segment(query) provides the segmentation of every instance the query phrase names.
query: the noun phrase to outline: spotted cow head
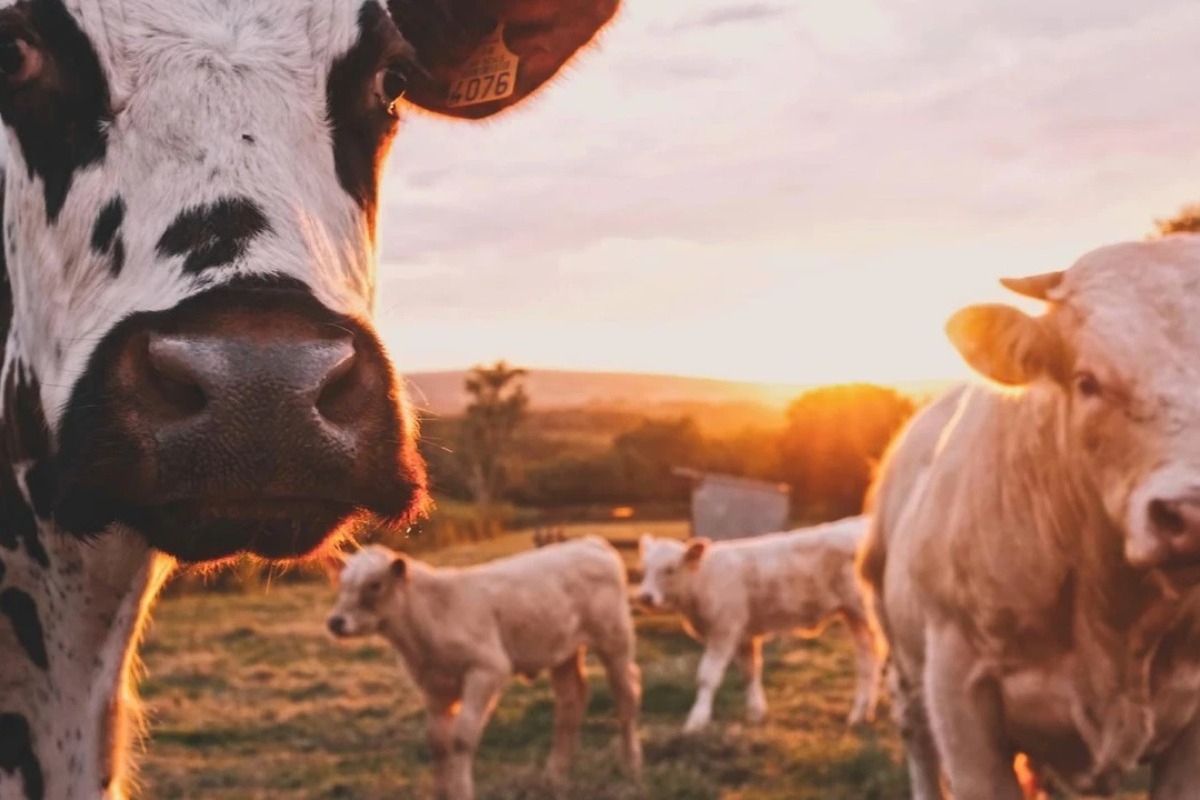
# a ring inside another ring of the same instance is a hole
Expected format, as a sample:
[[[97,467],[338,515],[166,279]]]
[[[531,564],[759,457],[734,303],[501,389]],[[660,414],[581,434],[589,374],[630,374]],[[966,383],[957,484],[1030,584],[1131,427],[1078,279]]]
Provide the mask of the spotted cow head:
[[[487,117],[526,97],[549,78],[613,15],[618,0],[172,0],[0,0],[0,112],[7,136],[3,234],[7,284],[0,300],[0,320],[7,329],[3,369],[5,515],[29,514],[67,534],[88,538],[120,525],[140,532],[156,547],[187,561],[205,561],[248,550],[271,558],[304,555],[362,509],[400,520],[422,505],[425,479],[398,381],[370,321],[375,293],[377,177],[401,116],[415,107],[455,117]]]

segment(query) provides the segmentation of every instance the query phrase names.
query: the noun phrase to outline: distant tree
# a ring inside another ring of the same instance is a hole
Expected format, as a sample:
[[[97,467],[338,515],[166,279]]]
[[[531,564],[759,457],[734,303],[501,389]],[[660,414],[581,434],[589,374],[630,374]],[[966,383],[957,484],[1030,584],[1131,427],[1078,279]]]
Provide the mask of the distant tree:
[[[915,411],[915,401],[893,389],[869,384],[851,384],[819,388],[802,394],[788,407],[786,427],[779,442],[782,477],[792,485],[795,510],[803,516],[818,519],[832,519],[861,512],[864,495],[870,483],[873,466],[899,428]]]
[[[464,462],[467,483],[481,518],[485,521],[491,517],[493,507],[503,488],[508,452],[517,429],[525,417],[528,405],[528,396],[521,381],[527,374],[526,370],[510,366],[503,360],[491,366],[475,366],[465,378],[465,390],[471,398],[459,427],[459,453]]]
[[[1161,219],[1154,219],[1155,229],[1153,236],[1161,237],[1176,233],[1200,233],[1200,204],[1190,204],[1182,207],[1174,216]]]
[[[703,456],[706,442],[696,422],[690,416],[674,419],[647,419],[631,430],[616,437],[613,445],[614,453],[621,466],[624,477],[625,493],[629,500],[667,500],[686,491],[686,482],[673,474],[673,468],[680,466],[698,466]]]

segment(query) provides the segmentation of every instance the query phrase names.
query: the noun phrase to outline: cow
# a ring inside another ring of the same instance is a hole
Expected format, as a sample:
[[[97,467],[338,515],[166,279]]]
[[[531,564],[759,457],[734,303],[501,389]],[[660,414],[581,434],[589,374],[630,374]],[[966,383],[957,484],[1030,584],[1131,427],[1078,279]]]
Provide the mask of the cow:
[[[1087,253],[1065,270],[1002,281],[1009,289],[1046,304],[1044,312],[1033,316],[1007,304],[972,305],[956,312],[946,324],[949,340],[984,381],[954,388],[917,414],[886,454],[870,496],[871,524],[858,563],[874,625],[889,647],[894,712],[905,741],[913,795],[919,800],[952,796],[957,800],[1018,800],[1023,794],[1013,755],[1047,783],[1080,794],[1111,794],[1140,762],[1152,765],[1152,800],[1195,798],[1200,777],[1200,397],[1200,237],[1174,237],[1110,245]]]
[[[583,666],[586,651],[591,648],[604,666],[619,717],[622,766],[633,776],[640,771],[642,759],[637,723],[641,694],[640,672],[635,660],[636,638],[628,602],[625,568],[617,551],[600,537],[588,536],[463,569],[437,568],[379,545],[367,546],[349,558],[339,572],[339,593],[326,625],[336,638],[380,634],[396,646],[412,679],[422,691],[427,709],[429,744],[435,760],[438,792],[448,800],[470,800],[474,795],[472,764],[479,740],[502,689],[514,674],[530,679],[547,670],[550,674],[556,702],[553,741],[546,769],[551,780],[565,778],[577,747],[590,689]]]
[[[809,637],[817,637],[831,620],[840,619],[847,625],[854,642],[856,662],[856,695],[848,720],[853,725],[873,719],[882,669],[854,573],[855,554],[866,528],[863,517],[852,517],[821,525],[724,542],[695,537],[686,542],[644,534],[638,542],[644,577],[637,598],[644,607],[678,609],[687,633],[706,645],[697,672],[698,693],[684,726],[685,733],[701,730],[711,722],[713,701],[729,662],[736,656],[747,678],[747,717],[752,724],[764,721],[768,709],[762,682],[762,641],[773,634],[793,632]]]
[[[401,385],[370,322],[375,298],[380,171],[401,118],[412,110],[462,119],[487,118],[527,97],[553,76],[615,14],[615,0],[50,0],[0,0],[0,118],[4,123],[0,414],[0,798],[127,798],[134,711],[135,646],[155,593],[172,563],[211,563],[242,552],[279,560],[309,555],[365,510],[400,525],[424,506],[425,479]]]

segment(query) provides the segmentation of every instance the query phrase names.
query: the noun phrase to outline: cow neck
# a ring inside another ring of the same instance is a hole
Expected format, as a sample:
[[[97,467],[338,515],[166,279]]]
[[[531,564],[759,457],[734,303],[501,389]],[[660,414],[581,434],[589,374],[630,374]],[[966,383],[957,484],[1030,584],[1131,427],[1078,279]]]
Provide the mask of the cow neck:
[[[0,549],[0,562],[4,564],[0,606],[10,619],[0,621],[0,717],[5,735],[0,737],[0,788],[15,780],[22,783],[27,798],[95,798],[121,800],[127,797],[130,768],[128,752],[138,721],[134,676],[137,643],[147,621],[149,608],[170,569],[170,559],[155,555],[138,536],[114,530],[89,543],[61,534],[45,523],[38,525],[35,547],[26,541],[12,550]]]
[[[1059,393],[1032,390],[1016,396],[998,398],[982,430],[983,438],[970,440],[977,452],[998,454],[994,477],[1003,476],[999,494],[1009,493],[1004,508],[989,508],[976,502],[972,512],[974,520],[986,520],[989,513],[1011,521],[1003,530],[988,531],[986,521],[980,525],[984,547],[1007,549],[1008,560],[995,548],[990,554],[1001,569],[1011,570],[1020,550],[1032,555],[1029,569],[1019,569],[1020,580],[988,584],[1007,587],[999,607],[1018,603],[1016,595],[1027,595],[1034,605],[1024,608],[1051,622],[1048,630],[1071,654],[1074,693],[1073,716],[1077,729],[1092,753],[1091,778],[1098,787],[1134,768],[1153,738],[1154,724],[1151,672],[1159,647],[1195,605],[1195,592],[1180,593],[1155,573],[1136,572],[1124,561],[1122,532],[1108,520],[1099,491],[1080,477],[1085,473],[1069,459],[1066,402]],[[967,473],[961,497],[997,497],[996,488],[985,492],[978,470]]]

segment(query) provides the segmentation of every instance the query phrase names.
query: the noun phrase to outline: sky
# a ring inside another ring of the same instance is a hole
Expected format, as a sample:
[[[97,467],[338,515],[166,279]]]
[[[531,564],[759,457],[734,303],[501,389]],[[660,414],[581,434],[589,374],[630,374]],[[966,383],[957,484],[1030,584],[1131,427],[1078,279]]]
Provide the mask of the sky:
[[[478,124],[413,115],[396,141],[383,184],[378,323],[400,368],[410,371],[458,368],[501,358],[532,367],[654,372],[807,384],[854,380],[897,382],[960,377],[967,371],[942,334],[943,321],[962,304],[1008,300],[997,278],[1063,268],[1096,245],[1145,236],[1155,220],[1200,197],[1200,4],[1186,0],[695,0],[627,0],[616,21],[559,79],[512,111]]]

